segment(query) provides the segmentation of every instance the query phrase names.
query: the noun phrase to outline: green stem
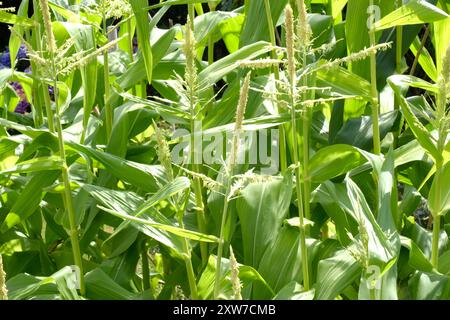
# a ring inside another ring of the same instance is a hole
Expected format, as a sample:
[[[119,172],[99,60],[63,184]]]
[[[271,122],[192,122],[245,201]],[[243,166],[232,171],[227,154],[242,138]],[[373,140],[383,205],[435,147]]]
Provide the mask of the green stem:
[[[184,237],[183,240],[183,248],[185,252],[184,257],[185,264],[187,273],[190,290],[191,294],[191,298],[194,300],[198,300],[198,290],[196,282],[196,279],[192,263],[191,250],[190,245],[188,239]],[[182,207],[178,211],[178,218],[180,227],[184,229],[183,216],[189,201],[190,190],[188,188],[186,195],[184,203]]]
[[[110,90],[109,67],[109,59],[108,52],[107,49],[104,53],[104,91],[105,89],[104,96],[105,118],[106,138],[107,142],[109,142],[112,130],[113,122],[113,112],[112,107],[109,100],[110,98]],[[107,21],[104,11],[103,13],[103,33],[106,38],[107,36]]]
[[[427,26],[422,39],[419,47],[417,51],[417,53],[415,57],[410,71],[410,75],[413,76],[416,70],[419,59],[427,40],[430,33],[430,29],[429,26]]]
[[[402,47],[402,43],[403,27],[401,26],[397,26],[396,29],[396,72],[401,75],[401,70],[402,52],[403,48]],[[402,6],[403,2],[402,0],[397,0],[397,8],[399,8]]]
[[[53,119],[54,115],[51,106],[51,102],[47,86],[44,81],[40,81],[41,85],[42,95],[44,99],[44,103],[46,111],[47,116],[48,128],[51,133],[55,132],[55,128]],[[36,0],[33,1],[33,6],[35,9],[34,14],[34,18],[37,23],[35,30],[36,34],[36,40],[35,38],[36,46],[38,52],[42,52],[42,48],[41,41],[42,37],[41,28],[41,24],[38,22],[41,20],[40,7]]]
[[[194,4],[188,4],[188,13],[190,20],[192,24],[192,26],[194,25],[195,13],[195,9]]]
[[[132,19],[135,19],[130,17],[127,21],[128,34],[127,39],[128,37],[128,51],[130,59],[130,63],[133,63],[134,61],[134,49],[133,42],[134,32],[132,32]],[[130,89],[132,90],[132,94],[136,96],[137,95],[137,91],[136,86],[134,86]]]
[[[191,298],[194,300],[198,300],[198,292],[195,277],[194,270],[192,264],[190,252],[188,256],[184,258],[187,271],[189,286],[190,286]],[[186,250],[188,250],[187,245],[187,241],[185,237],[184,242],[185,251]]]
[[[435,269],[438,269],[439,245],[440,223],[440,212],[432,212],[433,224],[432,240],[431,261],[432,264]],[[435,191],[433,195],[435,204],[441,202],[440,196],[441,198],[441,176],[442,168],[443,164],[441,160],[436,162],[436,171],[433,183],[434,183],[436,187]]]
[[[51,55],[53,73],[55,76],[54,80],[55,110],[55,120],[59,146],[60,158],[62,162],[62,177],[64,188],[64,197],[69,216],[70,236],[75,264],[80,269],[80,293],[84,296],[86,292],[85,287],[83,268],[82,259],[78,235],[78,229],[76,223],[75,213],[71,191],[70,180],[65,152],[65,146],[62,127],[59,112],[56,65],[55,64],[54,54]]]
[[[211,34],[208,38],[208,64],[210,65],[214,63],[214,40],[212,35]],[[210,2],[209,5],[210,12],[214,12],[216,10],[216,6],[215,2]]]
[[[203,8],[201,4],[202,3],[195,3],[194,6],[196,12],[198,16],[200,16],[204,14]]]
[[[198,177],[193,177],[193,187],[195,195],[196,204],[197,220],[198,227],[201,233],[206,233],[206,224],[205,209],[203,201],[202,187],[202,183]],[[195,142],[195,135],[196,131],[195,124],[195,116],[196,115],[192,114],[193,119],[191,121],[191,130],[192,134],[191,139],[191,151],[192,171],[197,173],[201,173],[200,165],[196,163],[197,155],[196,157]],[[200,242],[200,248],[202,261],[202,265],[206,265],[208,257],[208,247],[206,242]]]
[[[377,300],[376,297],[376,289],[374,288],[370,288],[369,291],[370,296],[370,300]]]
[[[142,274],[143,290],[147,290],[151,288],[150,281],[150,271],[148,258],[147,254],[147,250],[146,241],[144,240],[142,248],[141,256],[142,270]]]
[[[290,91],[291,101],[291,131],[293,143],[293,160],[296,167],[295,171],[296,183],[297,201],[299,221],[300,241],[301,253],[302,257],[302,261],[303,283],[305,291],[308,291],[310,287],[309,284],[309,271],[308,254],[306,244],[306,231],[304,221],[304,212],[302,195],[301,180],[301,171],[298,156],[298,145],[297,128],[295,106],[296,106],[295,95],[295,78],[291,75],[291,87]]]
[[[271,55],[273,59],[277,59],[275,46],[276,46],[275,30],[269,0],[264,0],[266,17],[268,25],[270,39],[271,43],[274,48],[271,52]],[[276,79],[279,80],[279,68],[278,66],[274,66],[274,70],[275,76]]]
[[[195,135],[198,131],[196,125],[197,120],[200,110],[199,106],[194,101],[195,94],[193,85],[190,85],[188,89],[189,99],[189,104],[191,115],[190,123],[191,135],[190,155],[192,167],[192,172],[201,173],[201,167],[197,162],[197,160],[201,160],[201,153],[199,154],[195,146]],[[203,201],[202,183],[198,177],[193,177],[193,186],[196,202],[197,220],[199,231],[206,234],[206,226],[205,207]],[[203,267],[207,264],[208,254],[208,247],[206,242],[201,242],[200,247],[202,263]],[[191,26],[190,24],[185,27],[190,28],[194,31],[194,23],[193,16],[195,16],[194,8],[193,4],[188,6]],[[199,128],[200,133],[203,128]]]
[[[309,220],[311,219],[310,212],[310,203],[311,191],[309,169],[309,141],[311,118],[311,111],[309,106],[306,106],[305,115],[303,123],[303,167],[302,165],[303,171],[303,184],[304,202],[304,206],[305,218]],[[309,231],[307,227],[305,227],[305,231],[307,235]]]
[[[279,128],[279,139],[280,159],[280,166],[281,172],[282,174],[286,172],[287,168],[287,151],[286,134],[286,130],[284,125],[280,125]]]
[[[372,52],[370,55],[371,86],[372,104],[372,110],[373,132],[373,143],[374,153],[377,155],[381,154],[381,146],[379,124],[379,102],[377,86],[376,56],[376,52]],[[376,44],[375,35],[375,30],[371,29],[369,32],[370,41],[370,45],[373,46]]]
[[[440,223],[440,217],[439,215],[434,217],[433,228],[432,249],[432,253],[431,262],[434,268],[438,269],[439,246]]]
[[[305,105],[302,132],[303,156],[303,181],[304,203],[304,208],[305,218],[309,220],[311,219],[310,207],[311,193],[311,185],[309,169],[309,162],[310,152],[309,148],[310,142],[310,128],[312,121],[312,107],[308,105]],[[306,91],[303,95],[303,100],[314,99],[315,95],[315,91],[311,90],[309,94]],[[308,86],[308,78],[315,82],[314,75],[310,75],[310,79],[307,75],[302,78],[303,86]],[[307,48],[303,48],[303,63],[305,67],[307,64]],[[309,227],[305,225],[305,230],[306,236],[309,236]]]
[[[264,0],[265,10],[267,22],[269,30],[269,34],[271,43],[274,48],[271,52],[272,59],[277,59],[276,52],[276,43],[275,30],[271,10],[270,4],[269,0]],[[286,149],[287,151],[286,142],[286,131],[284,125],[279,125],[279,136],[280,160],[281,172],[284,173],[287,169],[287,154]],[[276,64],[273,69],[274,71],[275,83],[276,87],[280,78],[279,68]],[[277,102],[277,110],[279,108]]]
[[[402,50],[403,50],[402,44],[403,46],[403,26],[397,26],[396,29],[396,70],[397,74],[402,74],[401,65],[403,54]],[[403,126],[399,126],[399,130],[398,131],[393,133],[393,148],[395,149],[398,145],[398,138],[401,132],[401,127]],[[397,110],[399,109],[399,103],[398,98],[396,95],[395,100],[394,109]],[[397,8],[401,7],[403,2],[402,0],[397,0]],[[402,118],[400,122],[401,122],[402,125],[403,118]]]
[[[41,101],[37,99],[38,97],[38,92],[40,88],[41,82],[37,78],[33,76],[32,95],[31,99],[32,101],[33,115],[33,119],[35,127],[40,128],[43,124],[44,120],[44,116]],[[35,44],[41,40],[40,36],[37,31],[31,35],[27,32],[26,34],[28,43],[32,39]],[[39,24],[39,20],[37,19],[37,15],[34,15],[34,19],[36,23],[36,30],[38,30],[40,25]],[[32,61],[30,61],[31,66],[32,70],[36,70],[37,68],[36,64]],[[11,71],[14,72],[14,69]]]
[[[214,299],[218,299],[220,294],[221,272],[221,262],[223,254],[224,238],[224,233],[225,225],[227,217],[228,209],[228,203],[227,198],[230,191],[231,183],[231,176],[226,178],[228,179],[226,190],[226,195],[224,199],[224,203],[221,222],[219,238],[217,258],[216,267],[215,277],[214,290]]]

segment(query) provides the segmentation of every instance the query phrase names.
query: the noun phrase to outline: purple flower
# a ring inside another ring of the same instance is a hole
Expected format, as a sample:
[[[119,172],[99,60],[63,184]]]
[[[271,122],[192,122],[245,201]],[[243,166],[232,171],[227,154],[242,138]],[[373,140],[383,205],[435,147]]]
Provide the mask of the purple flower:
[[[134,37],[133,40],[133,52],[136,53],[137,53],[138,49],[138,42],[137,37]]]
[[[21,100],[17,105],[15,109],[15,112],[18,113],[23,114],[27,113],[31,111],[31,106],[29,102],[25,99],[23,100]]]
[[[15,90],[16,92],[16,93],[20,96],[18,97],[25,98],[25,92],[22,86],[19,82],[12,82],[10,83]]]
[[[22,59],[26,59],[28,58],[27,54],[27,50],[26,46],[22,44],[19,48],[17,56],[17,59],[21,60]]]
[[[11,63],[10,59],[11,59],[10,55],[10,51],[8,47],[7,47],[5,51],[2,54],[0,58],[0,64],[4,66],[4,67],[11,68]],[[27,49],[25,45],[21,45],[17,53],[17,59],[20,60],[24,60],[28,58],[27,53]]]
[[[6,48],[6,49],[3,53],[0,58],[0,64],[8,68],[11,68],[10,57],[10,53],[8,48]]]

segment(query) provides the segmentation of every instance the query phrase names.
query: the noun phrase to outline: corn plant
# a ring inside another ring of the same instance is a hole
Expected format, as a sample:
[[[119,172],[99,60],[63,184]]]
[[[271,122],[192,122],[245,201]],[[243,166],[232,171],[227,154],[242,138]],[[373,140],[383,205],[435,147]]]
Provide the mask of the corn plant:
[[[449,144],[450,53],[450,1],[324,0],[199,1],[185,0],[22,0],[16,7],[0,6],[0,23],[8,28],[8,36],[2,37],[0,63],[0,300],[42,299],[193,300],[223,299],[236,300],[311,300],[450,299],[450,186]]]

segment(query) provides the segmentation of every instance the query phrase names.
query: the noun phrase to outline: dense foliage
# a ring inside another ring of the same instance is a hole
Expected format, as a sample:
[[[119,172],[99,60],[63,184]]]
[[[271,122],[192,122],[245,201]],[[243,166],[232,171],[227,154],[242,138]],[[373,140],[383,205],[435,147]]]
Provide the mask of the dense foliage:
[[[5,3],[0,10],[0,22],[9,26],[10,35],[0,60],[0,299],[450,299],[450,194],[450,111],[450,0],[164,0],[22,0],[16,11]]]

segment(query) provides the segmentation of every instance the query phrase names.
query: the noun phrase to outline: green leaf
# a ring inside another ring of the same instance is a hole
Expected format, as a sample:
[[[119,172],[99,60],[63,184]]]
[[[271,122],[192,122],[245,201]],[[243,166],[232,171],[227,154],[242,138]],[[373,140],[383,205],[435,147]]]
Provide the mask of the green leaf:
[[[70,38],[74,39],[75,43],[75,47],[77,52],[89,51],[97,47],[94,31],[93,27],[81,24],[62,22],[54,23],[54,32],[57,39],[61,41],[63,39],[58,39],[58,29],[65,29]],[[83,93],[84,123],[87,125],[92,109],[94,106],[97,88],[97,59],[93,59],[81,67],[81,72],[83,87]]]
[[[45,157],[37,158],[21,162],[10,168],[2,171],[0,171],[0,175],[16,173],[24,173],[40,171],[48,171],[62,169],[63,163],[60,157],[56,156],[49,157]]]
[[[152,5],[146,8],[148,10],[150,10],[166,6],[181,5],[190,4],[205,3],[212,0],[169,0],[161,2],[158,4]]]
[[[261,40],[268,41],[270,40],[269,32],[269,27],[266,15],[265,1],[261,0],[262,1],[246,1],[244,9],[246,17],[240,40],[240,46],[243,47]],[[271,10],[272,22],[275,26],[286,5],[287,0],[278,0],[276,1],[269,1]]]
[[[431,134],[421,123],[412,111],[410,104],[401,93],[397,76],[393,76],[388,78],[388,82],[396,94],[399,99],[400,105],[404,116],[407,121],[409,126],[417,139],[424,149],[426,149],[431,156],[437,161],[443,157],[438,150],[436,144],[433,140]]]
[[[450,29],[450,19],[446,18],[448,19],[438,21],[433,23],[433,33],[435,53],[435,58],[437,69],[438,76],[442,73],[443,67],[443,57],[444,57],[450,42],[450,32],[447,31]]]
[[[11,69],[15,69],[16,59],[18,51],[21,45],[21,41],[19,37],[13,33],[11,33],[9,41],[10,59],[11,65]],[[28,18],[28,12],[29,0],[25,0],[21,2],[17,15],[22,18]],[[21,35],[23,35],[24,31],[20,26],[21,25],[16,25],[18,26],[15,26],[17,32]]]
[[[402,6],[396,10],[385,16],[380,20],[377,21],[374,26],[377,31],[389,28],[398,26],[418,24],[427,23],[438,21],[449,18],[450,16],[442,10],[426,1],[422,0],[417,0],[415,1],[410,1]]]
[[[329,70],[321,68],[317,73],[317,84],[321,87],[328,87],[332,88],[330,96],[333,96],[333,92],[344,96],[353,96],[360,97],[365,100],[369,101],[371,96],[371,85],[367,80],[360,76],[342,67],[339,67]],[[324,91],[323,95],[327,96],[327,91]]]
[[[315,292],[314,290],[310,290],[305,292],[303,287],[296,282],[294,281],[289,283],[284,287],[280,290],[274,298],[274,300],[313,300],[314,298]]]
[[[20,16],[3,11],[0,11],[0,22],[3,23],[7,24],[18,25],[26,27],[34,27],[35,25],[34,21],[32,19],[25,17]]]
[[[153,195],[140,206],[136,209],[136,217],[141,215],[160,202],[180,193],[186,189],[190,188],[190,180],[185,177],[177,177],[177,178],[165,185],[161,188]]]
[[[134,298],[134,294],[133,294],[118,284],[112,279],[101,269],[98,268],[91,271],[85,275],[86,287],[86,295],[89,299],[96,300],[131,300]]]
[[[77,292],[74,284],[76,280],[74,277],[74,273],[71,267],[67,266],[48,277],[35,277],[30,275],[22,274],[18,275],[7,282],[9,292],[9,296],[12,300],[37,299],[45,300],[48,299],[79,300],[82,299]]]
[[[439,186],[434,178],[428,197],[428,206],[431,212],[436,215],[444,215],[450,208],[450,162],[446,162],[448,163],[442,167],[440,174],[441,176]]]
[[[198,76],[200,83],[206,87],[213,85],[222,78],[229,73],[236,70],[238,68],[240,60],[250,60],[270,51],[271,49],[270,44],[263,41],[258,41],[260,42],[253,43],[243,47],[237,51],[215,62],[201,71]]]
[[[339,131],[332,143],[347,144],[366,150],[373,150],[373,123],[372,116],[363,116],[361,117],[349,119]],[[395,129],[397,122],[398,124],[399,114],[396,110],[391,112],[383,113],[379,118],[380,140],[384,139],[387,134]]]
[[[99,208],[117,217],[121,218],[125,220],[134,222],[152,227],[158,229],[164,230],[172,233],[179,236],[187,238],[193,240],[207,242],[217,242],[218,238],[214,236],[210,235],[206,235],[198,232],[180,228],[175,226],[157,223],[145,219],[137,218],[137,217],[122,213],[111,210],[100,205]]]
[[[413,268],[420,271],[427,272],[433,272],[433,267],[429,260],[415,242],[408,238],[403,236],[400,237],[402,246],[406,247],[409,251],[409,257],[408,264]]]
[[[167,52],[174,39],[176,32],[174,28],[168,30],[161,33],[162,30],[154,28],[150,39],[152,48],[153,68],[156,68]],[[132,63],[124,74],[118,77],[116,81],[121,88],[125,90],[129,89],[135,85],[146,79],[146,74],[141,71],[145,68],[143,53],[138,52],[136,60]],[[154,77],[157,78],[157,72],[155,71]],[[154,33],[156,36],[154,37]]]
[[[242,233],[242,242],[244,250],[244,263],[257,268],[266,248],[271,245],[277,237],[282,224],[283,220],[287,213],[290,204],[292,193],[292,173],[289,171],[283,179],[273,181],[257,183],[252,183],[243,189],[236,203],[236,206],[241,225]]]
[[[150,84],[152,83],[153,63],[152,50],[150,42],[150,34],[151,30],[148,18],[148,8],[147,10],[148,1],[144,0],[131,0],[130,3],[136,18],[137,35],[138,39],[139,48],[142,52],[144,60],[146,74],[148,83]]]
[[[334,299],[347,287],[355,280],[358,278],[361,272],[361,266],[347,251],[343,250],[338,252],[332,257],[320,261],[318,266],[317,279],[315,287],[316,297],[317,300],[330,300]]]
[[[72,142],[66,142],[66,146],[73,150],[83,153],[87,156],[100,162],[108,172],[120,179],[146,191],[153,192],[159,188],[157,181],[157,179],[161,179],[163,174],[161,166],[152,166],[129,161],[119,157],[85,146]]]
[[[26,185],[15,202],[4,222],[1,228],[2,232],[4,232],[21,222],[22,222],[35,212],[39,205],[45,193],[43,189],[53,184],[54,182],[59,176],[61,172],[59,171],[42,172],[35,174]]]
[[[285,226],[278,232],[278,236],[271,246],[266,249],[257,270],[275,292],[279,292],[284,286],[293,281],[301,281],[302,277],[301,262],[301,250],[299,244],[299,229],[296,227]],[[272,298],[259,289],[259,285],[256,285],[253,294],[253,299],[268,299]],[[307,245],[311,245],[309,239],[307,241]]]
[[[309,166],[310,170],[311,180],[314,182],[320,183],[346,173],[351,170],[366,162],[366,160],[357,149],[351,146],[342,144],[338,144],[325,147],[316,152],[311,158]]]
[[[250,297],[245,295],[252,284],[256,284],[260,285],[260,290],[269,296],[273,296],[273,292],[266,282],[256,270],[249,266],[239,264],[239,274],[238,276],[242,284],[242,293],[244,299],[249,299]],[[216,269],[216,257],[211,255],[208,260],[208,264],[203,271],[197,284],[199,298],[203,300],[210,299],[213,294]],[[229,259],[222,258],[221,268],[222,270],[221,274],[224,275],[220,287],[220,295],[222,298],[231,299],[233,295],[232,285],[230,279],[231,271]]]
[[[439,270],[440,272],[449,276],[450,276],[450,251],[445,251],[439,258]]]
[[[431,79],[435,82],[437,82],[438,77],[436,65],[435,64],[432,57],[429,52],[425,45],[422,49],[421,53],[418,60],[419,63],[422,68]],[[411,50],[415,57],[417,57],[418,52],[421,45],[420,41],[418,37],[416,37],[410,47]]]
[[[409,284],[409,288],[412,298],[418,300],[448,300],[450,296],[450,277],[443,275],[428,273],[421,272],[419,271],[410,279]]]

